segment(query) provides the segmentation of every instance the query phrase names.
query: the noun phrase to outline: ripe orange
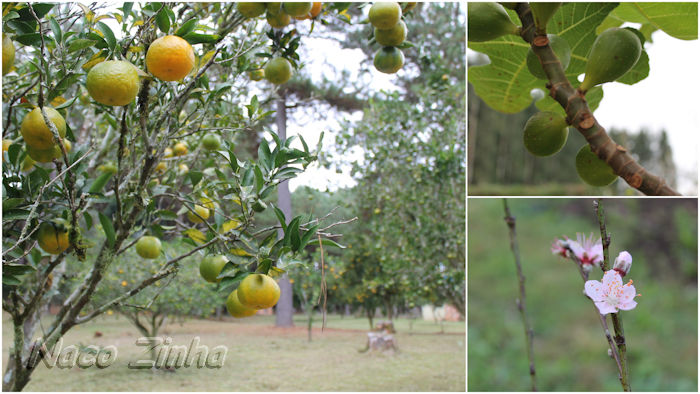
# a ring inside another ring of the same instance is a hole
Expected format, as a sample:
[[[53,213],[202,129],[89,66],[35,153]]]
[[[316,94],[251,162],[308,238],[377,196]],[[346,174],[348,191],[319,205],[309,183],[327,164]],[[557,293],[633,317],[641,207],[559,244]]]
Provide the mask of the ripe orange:
[[[143,258],[148,259],[154,259],[160,256],[161,250],[161,243],[159,239],[153,236],[143,236],[136,242],[136,248],[137,254]]]
[[[53,254],[59,254],[66,250],[69,246],[68,231],[61,226],[48,222],[42,222],[37,232],[37,238],[39,246],[48,253]]]
[[[393,28],[387,29],[379,29],[375,28],[374,33],[375,39],[377,43],[383,46],[397,46],[401,44],[405,41],[407,34],[407,29],[405,24],[403,21],[399,21]]]
[[[374,65],[377,70],[384,73],[391,74],[395,73],[402,68],[404,61],[404,55],[397,47],[384,47],[375,54],[374,61]]]
[[[307,14],[311,11],[313,4],[312,2],[283,2],[283,8],[284,12],[294,17],[298,17],[303,16]]]
[[[282,84],[286,82],[291,78],[292,72],[292,66],[290,62],[286,59],[282,57],[277,57],[270,60],[267,64],[264,69],[266,79],[275,84]]]
[[[198,214],[196,215],[190,211],[187,212],[187,218],[193,223],[201,223],[209,218],[210,214],[210,210],[202,205],[194,204],[194,211]]]
[[[220,282],[221,279],[217,279],[217,277],[221,272],[228,260],[224,255],[211,255],[205,257],[201,262],[199,268],[200,274],[205,280],[209,282],[214,283]]]
[[[272,307],[278,302],[280,295],[280,289],[277,283],[270,276],[263,274],[251,274],[242,280],[238,288],[238,296],[240,303],[247,307],[257,309],[264,309]]]
[[[369,19],[371,23],[375,28],[384,29],[389,29],[395,26],[400,20],[402,13],[400,5],[396,2],[375,2],[371,7],[369,11]]]
[[[156,165],[155,170],[156,172],[161,173],[165,172],[167,168],[167,164],[164,162],[160,162]]]
[[[87,76],[86,86],[91,97],[96,101],[102,104],[112,106],[122,106],[130,104],[134,100],[138,93],[140,84],[138,72],[135,66],[126,61],[104,61],[91,68]]]
[[[37,149],[45,150],[54,147],[56,143],[51,131],[45,122],[40,109],[37,107],[27,114],[23,120],[21,126],[21,133],[27,145]],[[44,108],[48,117],[56,127],[60,136],[64,137],[66,133],[66,124],[64,119],[59,112],[48,106]]]
[[[267,7],[264,2],[237,2],[237,8],[240,13],[247,18],[253,18],[257,17],[261,15],[266,11]]]
[[[2,41],[2,75],[7,74],[12,68],[14,63],[15,57],[15,48],[12,40],[7,35],[3,34]]]
[[[156,78],[166,81],[173,81],[180,80],[187,76],[194,66],[195,58],[193,48],[187,41],[180,37],[171,35],[167,35],[159,38],[152,42],[146,54],[146,63],[148,71],[152,73]]]
[[[226,306],[228,311],[233,317],[240,318],[252,316],[256,314],[256,310],[245,306],[240,302],[238,297],[237,290],[234,290],[227,298]]]
[[[322,2],[313,2],[313,5],[310,11],[306,14],[299,17],[295,17],[295,19],[300,20],[312,19],[319,15],[322,9]]]
[[[170,147],[164,149],[164,157],[167,158],[173,157],[173,151]]]
[[[179,142],[174,145],[172,150],[175,156],[182,156],[187,154],[188,150],[187,145],[181,142]]]

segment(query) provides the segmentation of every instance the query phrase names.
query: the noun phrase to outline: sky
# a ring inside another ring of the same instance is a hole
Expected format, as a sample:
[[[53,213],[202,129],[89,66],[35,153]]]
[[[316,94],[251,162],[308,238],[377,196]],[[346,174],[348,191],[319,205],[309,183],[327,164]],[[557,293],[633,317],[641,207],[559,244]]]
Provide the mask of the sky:
[[[687,195],[698,195],[697,186],[693,180],[697,180],[698,156],[698,137],[700,130],[699,112],[697,94],[700,84],[697,72],[700,68],[700,44],[698,40],[686,41],[673,38],[660,30],[652,34],[653,43],[646,43],[645,47],[650,59],[650,72],[647,78],[635,85],[627,85],[615,82],[603,84],[604,97],[595,115],[600,124],[607,129],[622,128],[635,133],[643,128],[656,135],[665,129],[668,134],[679,176],[678,192]],[[467,49],[468,57],[476,52]],[[633,24],[624,24],[634,27],[640,26]]]

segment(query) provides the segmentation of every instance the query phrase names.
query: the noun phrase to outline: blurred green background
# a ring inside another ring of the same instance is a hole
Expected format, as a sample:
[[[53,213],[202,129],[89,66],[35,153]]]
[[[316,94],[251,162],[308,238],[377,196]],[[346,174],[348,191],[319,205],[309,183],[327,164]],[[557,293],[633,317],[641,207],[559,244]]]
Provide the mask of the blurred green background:
[[[636,309],[622,313],[628,348],[632,389],[636,391],[697,391],[697,310],[697,199],[652,199],[604,199],[608,231],[612,237],[610,255],[612,259],[622,250],[628,250],[634,258],[628,279],[633,279],[637,292],[642,294]],[[591,302],[582,295],[583,283],[573,262],[550,254],[550,245],[555,238],[564,235],[575,238],[577,232],[600,234],[591,199],[508,199],[511,212],[516,218],[519,247],[526,283],[528,314],[534,333],[534,347],[538,389],[542,391],[621,391],[614,362],[607,354],[607,343]],[[518,292],[516,271],[504,217],[502,199],[471,199],[468,205],[468,389],[472,391],[528,391],[530,385],[523,327],[515,302]],[[601,280],[602,272],[595,268],[590,279]]]

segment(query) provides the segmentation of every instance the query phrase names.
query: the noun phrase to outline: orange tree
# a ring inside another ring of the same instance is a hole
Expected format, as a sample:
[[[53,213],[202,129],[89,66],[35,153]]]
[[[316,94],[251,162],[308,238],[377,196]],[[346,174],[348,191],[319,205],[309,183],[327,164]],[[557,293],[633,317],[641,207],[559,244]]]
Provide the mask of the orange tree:
[[[317,219],[287,218],[267,201],[279,183],[294,177],[317,158],[304,140],[282,139],[267,129],[253,160],[237,159],[231,139],[250,133],[271,113],[253,90],[247,73],[260,69],[271,58],[283,57],[298,68],[298,34],[292,29],[273,30],[259,18],[242,15],[235,3],[123,4],[117,8],[81,4],[3,3],[3,309],[10,314],[14,336],[3,379],[4,390],[22,390],[45,353],[37,350],[45,346],[49,351],[67,331],[112,309],[129,305],[129,299],[177,274],[185,258],[200,253],[226,255],[230,261],[219,275],[218,289],[227,295],[251,272],[280,274],[291,256],[313,242],[321,225]],[[96,305],[92,301],[114,264],[134,248],[142,259],[157,258],[112,298]],[[66,293],[56,315],[38,332],[40,312],[57,288]],[[183,254],[162,257],[160,243],[151,238],[137,245],[142,236],[165,241],[176,239],[190,247]],[[67,256],[87,263],[72,286],[66,279]],[[266,228],[256,225],[255,214],[273,207],[280,223]],[[348,4],[328,5],[322,14],[297,23],[315,23],[317,17],[332,22]],[[274,94],[274,85],[262,81],[258,91]]]

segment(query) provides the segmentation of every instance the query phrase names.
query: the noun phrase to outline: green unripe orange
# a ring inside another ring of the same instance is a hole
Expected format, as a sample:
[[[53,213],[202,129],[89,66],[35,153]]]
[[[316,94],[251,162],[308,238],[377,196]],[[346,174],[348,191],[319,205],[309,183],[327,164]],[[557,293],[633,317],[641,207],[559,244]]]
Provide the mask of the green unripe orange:
[[[311,11],[313,4],[312,2],[283,2],[283,8],[284,12],[294,17],[298,17],[303,16],[307,14]]]
[[[153,236],[143,236],[137,241],[136,246],[136,251],[139,256],[146,259],[154,259],[160,256],[161,250],[161,243],[159,239]]]
[[[48,222],[42,222],[37,232],[37,238],[39,246],[48,253],[53,254],[59,254],[66,250],[70,246],[68,232],[63,226]]]
[[[570,62],[571,56],[571,50],[566,40],[556,35],[548,35],[549,44],[555,54],[560,61],[563,69],[566,70]],[[539,79],[548,79],[539,59],[531,48],[528,51],[526,60],[528,69],[532,75]]]
[[[270,60],[267,64],[264,69],[265,78],[272,83],[277,85],[282,84],[286,82],[291,78],[292,72],[292,66],[290,62],[286,59],[282,57],[277,57]]]
[[[371,7],[369,11],[369,20],[373,27],[381,29],[391,29],[399,22],[402,15],[401,7],[398,2],[375,2]]]
[[[47,150],[57,145],[52,132],[44,120],[41,110],[38,106],[28,113],[24,118],[22,122],[20,131],[27,145],[39,150]],[[49,120],[53,123],[61,137],[65,137],[67,128],[65,120],[61,114],[53,108],[46,106],[44,109]]]
[[[594,86],[602,83],[614,81],[629,71],[636,63],[641,55],[642,47],[641,43],[636,34],[629,30],[622,28],[613,27],[602,32],[595,40],[588,56],[585,73],[585,77],[580,87],[580,90],[587,91]]]
[[[527,150],[534,155],[539,156],[549,156],[554,154],[561,150],[568,138],[568,130],[567,123],[564,117],[556,113],[547,111],[543,111],[535,114],[527,121],[524,128],[523,141]]]
[[[547,23],[556,12],[562,4],[561,2],[530,2],[529,4],[538,33],[539,32],[544,32],[546,29]]]
[[[205,257],[201,262],[199,268],[200,274],[205,280],[209,282],[214,283],[220,282],[221,279],[217,279],[217,277],[221,272],[228,261],[228,259],[223,255],[211,255]]]
[[[291,21],[291,16],[281,11],[276,14],[267,13],[266,18],[268,24],[274,28],[282,28],[288,25]]]
[[[37,149],[29,145],[26,146],[27,154],[30,158],[37,162],[44,163],[50,162],[54,159],[58,159],[62,157],[62,152],[58,144],[57,144],[52,147],[48,149]]]
[[[15,57],[15,49],[14,44],[11,38],[3,33],[2,38],[2,75],[7,74],[12,68],[14,63]]]
[[[404,63],[404,56],[401,50],[395,47],[384,47],[377,51],[374,58],[374,65],[377,70],[383,73],[392,74],[401,69]]]
[[[468,10],[467,14],[468,18],[468,41],[479,42],[492,40],[507,34],[519,34],[519,29],[511,20],[505,9],[501,5],[494,2],[467,2]]]
[[[387,29],[382,29],[374,28],[374,36],[377,43],[383,46],[396,46],[400,45],[405,41],[407,34],[407,30],[406,25],[403,21],[399,21],[393,28]]]
[[[576,169],[579,176],[583,181],[590,185],[599,187],[606,186],[614,182],[617,178],[617,176],[609,165],[602,160],[592,151],[590,146],[586,143],[579,151],[576,157]]]
[[[255,309],[249,308],[243,305],[238,298],[237,289],[229,294],[226,302],[226,306],[228,311],[233,317],[240,318],[247,317],[255,315],[256,311]]]
[[[210,151],[214,151],[219,149],[221,146],[221,142],[220,137],[214,134],[206,134],[202,139],[202,146],[206,149]]]
[[[254,18],[262,15],[267,9],[266,3],[262,2],[240,2],[236,5],[238,11],[247,18]]]

